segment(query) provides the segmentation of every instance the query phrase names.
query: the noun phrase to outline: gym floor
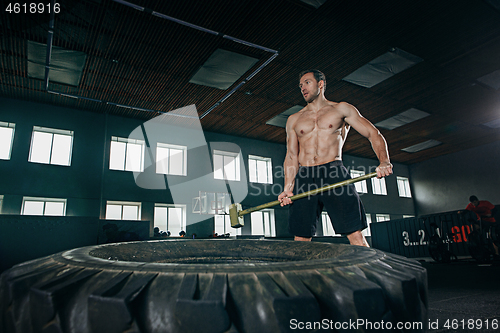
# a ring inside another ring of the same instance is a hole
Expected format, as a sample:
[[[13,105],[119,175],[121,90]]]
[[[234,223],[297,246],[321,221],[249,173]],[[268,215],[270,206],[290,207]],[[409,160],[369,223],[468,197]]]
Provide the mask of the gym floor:
[[[500,332],[500,262],[494,262],[490,264],[480,264],[471,258],[462,258],[451,263],[437,263],[430,258],[419,260],[428,271],[428,294],[429,298],[428,313],[428,332]]]

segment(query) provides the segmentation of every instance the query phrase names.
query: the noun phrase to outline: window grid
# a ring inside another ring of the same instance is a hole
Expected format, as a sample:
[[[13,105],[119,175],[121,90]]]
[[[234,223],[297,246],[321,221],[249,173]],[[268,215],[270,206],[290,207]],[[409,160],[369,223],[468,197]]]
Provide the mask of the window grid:
[[[29,158],[29,162],[47,164],[66,166],[71,166],[71,161],[73,139],[74,131],[47,128],[34,126],[31,143]]]
[[[6,160],[10,160],[14,136],[15,128],[15,123],[10,123],[0,122],[0,159]]]
[[[156,204],[154,214],[154,226],[159,228],[160,231],[169,231],[172,236],[181,236],[178,234],[182,231],[186,232],[186,205],[166,204]]]
[[[385,178],[379,178],[381,179],[375,178],[371,178],[373,194],[380,195],[387,195],[387,192]]]
[[[231,227],[231,223],[230,216],[228,215],[216,215],[218,214],[214,215],[214,233],[215,233],[219,234],[217,235],[230,234],[230,236],[234,236],[241,235],[241,228],[233,228]]]
[[[106,219],[111,220],[141,220],[141,203],[133,202],[120,202],[108,201],[106,207]]]
[[[371,214],[367,213],[366,212],[367,228],[362,231],[362,233],[365,237],[370,236],[371,236],[370,224],[372,223]]]
[[[213,154],[214,172],[214,179],[229,180],[236,181],[240,181],[240,154],[236,153],[214,150]]]
[[[132,139],[116,137],[112,137],[110,148],[110,163],[109,168],[112,170],[138,172],[142,172],[144,167],[144,161],[145,141],[136,139]]]
[[[156,157],[157,155],[156,164],[156,173],[161,174],[177,175],[186,176],[187,174],[187,148],[188,147],[161,143],[158,143],[157,146]]]
[[[364,181],[359,181],[355,183],[354,184],[357,192],[360,193],[368,193],[366,180],[362,180]],[[356,178],[365,175],[365,173],[364,171],[354,170],[350,170],[350,174],[352,178]]]
[[[49,216],[66,216],[66,205],[67,201],[66,199],[50,198],[44,198],[24,197],[23,200],[21,215],[26,215]]]
[[[410,188],[409,179],[404,177],[399,177],[398,175],[397,180],[399,196],[402,197],[412,198]]]
[[[266,237],[275,237],[276,235],[274,214],[274,210],[271,209],[267,210],[263,210],[256,212],[251,212],[251,235],[262,235]]]
[[[380,222],[389,221],[390,219],[390,215],[388,214],[376,214],[376,222]]]
[[[335,231],[332,225],[331,220],[327,212],[323,211],[321,215],[322,226],[323,236],[339,236],[340,234],[335,233]]]
[[[261,157],[259,156],[249,155],[249,182],[268,184],[273,184],[272,169],[272,162],[271,158]]]

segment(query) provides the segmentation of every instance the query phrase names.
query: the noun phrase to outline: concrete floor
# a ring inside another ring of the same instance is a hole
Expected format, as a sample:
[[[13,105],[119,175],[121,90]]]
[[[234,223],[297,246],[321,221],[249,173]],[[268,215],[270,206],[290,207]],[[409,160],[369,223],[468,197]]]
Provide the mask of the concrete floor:
[[[436,262],[429,258],[420,261],[428,272],[428,293],[429,297],[428,318],[428,332],[500,332],[500,262],[484,265],[479,264],[473,259],[465,258],[446,264]]]

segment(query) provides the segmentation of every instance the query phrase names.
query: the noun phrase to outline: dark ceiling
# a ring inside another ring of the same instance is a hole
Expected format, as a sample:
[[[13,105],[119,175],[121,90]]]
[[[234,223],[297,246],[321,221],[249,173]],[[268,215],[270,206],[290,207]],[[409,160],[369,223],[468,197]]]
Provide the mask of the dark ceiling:
[[[388,142],[392,162],[408,164],[500,140],[500,129],[483,125],[500,118],[500,91],[478,79],[500,70],[500,3],[495,0],[444,1],[328,0],[318,8],[296,0],[241,0],[223,1],[191,0],[163,1],[129,0],[144,9],[134,9],[122,1],[100,0],[60,1],[59,13],[54,14],[53,29],[46,6],[44,14],[7,12],[3,3],[0,21],[0,96],[146,120],[187,105],[195,104],[204,130],[285,144],[286,134],[283,128],[265,124],[268,120],[296,105],[305,105],[298,86],[298,73],[303,69],[318,68],[327,76],[326,97],[333,101],[346,101],[357,107],[364,116],[375,124],[411,108],[428,112],[430,116],[392,130],[380,129]],[[50,79],[57,69],[51,64],[48,80],[33,78],[28,74],[28,41],[85,53],[86,57],[81,78],[77,86],[58,83]],[[218,48],[254,57],[259,61],[226,90],[189,83],[190,79]],[[421,62],[370,88],[366,88],[344,81],[344,77],[393,48],[397,48],[421,58]],[[343,152],[353,156],[374,158],[369,142],[352,129]],[[400,149],[428,140],[438,140],[443,144],[417,153],[408,153]],[[238,43],[234,38],[253,44]],[[80,97],[72,98],[54,92]],[[30,8],[20,6],[21,12]],[[48,37],[53,30],[52,43]]]

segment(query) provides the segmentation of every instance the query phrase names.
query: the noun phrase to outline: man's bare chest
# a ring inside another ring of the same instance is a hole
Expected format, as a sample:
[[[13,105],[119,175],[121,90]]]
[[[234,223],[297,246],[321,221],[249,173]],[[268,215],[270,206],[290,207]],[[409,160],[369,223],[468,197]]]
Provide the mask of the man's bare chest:
[[[317,113],[307,112],[303,113],[297,120],[295,124],[294,129],[298,137],[310,135],[313,133],[320,132],[327,134],[330,133],[332,134],[340,131],[344,123],[344,120],[338,112],[334,111],[326,111]]]

